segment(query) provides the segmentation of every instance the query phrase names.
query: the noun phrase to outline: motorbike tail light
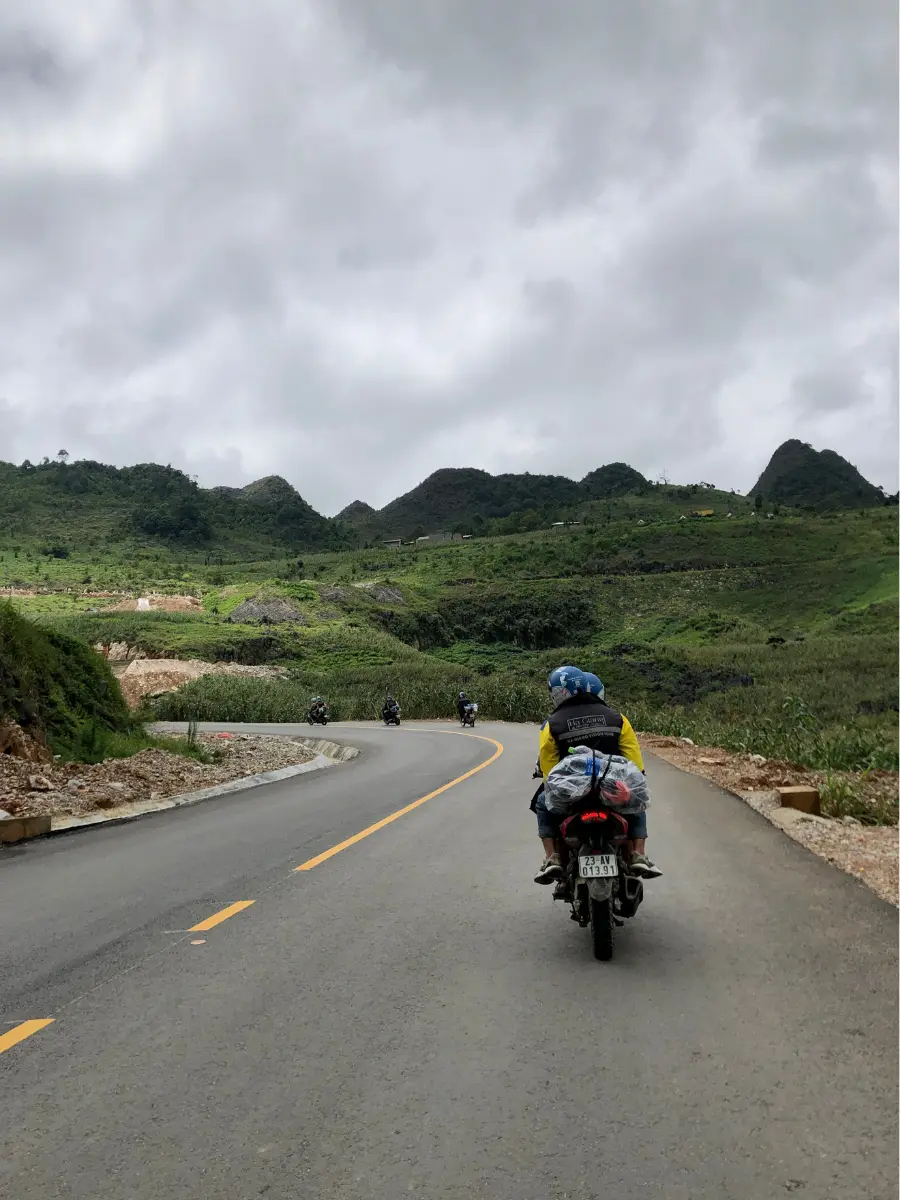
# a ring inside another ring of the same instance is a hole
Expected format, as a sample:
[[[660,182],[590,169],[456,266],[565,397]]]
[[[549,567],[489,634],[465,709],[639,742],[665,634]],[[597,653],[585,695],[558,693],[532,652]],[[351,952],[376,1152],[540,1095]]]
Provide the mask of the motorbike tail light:
[[[602,812],[594,811],[579,814],[582,823],[590,823],[605,822],[607,819],[607,814]]]

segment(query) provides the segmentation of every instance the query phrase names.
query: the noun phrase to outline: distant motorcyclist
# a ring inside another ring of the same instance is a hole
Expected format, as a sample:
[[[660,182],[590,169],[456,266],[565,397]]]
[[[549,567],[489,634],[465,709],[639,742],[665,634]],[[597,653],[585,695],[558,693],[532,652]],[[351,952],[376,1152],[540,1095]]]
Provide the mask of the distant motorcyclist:
[[[597,676],[571,666],[563,666],[551,673],[547,684],[555,708],[540,730],[539,763],[544,783],[550,771],[567,753],[570,747],[582,745],[608,755],[618,755],[630,759],[643,773],[644,767],[641,752],[635,733],[627,718],[605,702],[605,688]],[[565,880],[560,855],[559,818],[547,810],[542,787],[532,799],[532,809],[537,816],[539,834],[545,851],[545,859],[534,881],[543,884]],[[645,812],[627,816],[631,846],[630,866],[633,873],[646,879],[660,877],[663,873],[646,855],[647,822]]]
[[[329,712],[327,703],[323,697],[318,695],[311,698],[308,711],[307,719],[309,724],[327,724]]]
[[[458,695],[457,704],[457,713],[460,721],[463,721],[465,716],[466,710],[470,702],[465,691],[460,691]]]
[[[382,713],[382,719],[386,721],[395,717],[400,711],[400,707],[398,703],[391,693],[387,693],[383,704]]]

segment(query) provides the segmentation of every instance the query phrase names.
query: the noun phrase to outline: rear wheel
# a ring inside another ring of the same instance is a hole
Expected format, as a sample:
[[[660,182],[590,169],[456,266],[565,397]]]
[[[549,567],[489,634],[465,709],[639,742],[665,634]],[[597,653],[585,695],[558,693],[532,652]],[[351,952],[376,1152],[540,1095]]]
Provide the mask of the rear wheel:
[[[600,961],[608,961],[612,959],[614,948],[614,927],[612,896],[602,901],[591,898],[590,903],[590,924],[593,952],[596,959]]]

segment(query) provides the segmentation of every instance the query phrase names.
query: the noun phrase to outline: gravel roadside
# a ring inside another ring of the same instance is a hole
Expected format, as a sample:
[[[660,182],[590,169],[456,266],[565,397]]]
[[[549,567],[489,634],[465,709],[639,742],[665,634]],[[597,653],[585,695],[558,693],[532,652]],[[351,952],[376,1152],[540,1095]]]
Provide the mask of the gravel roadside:
[[[804,847],[860,880],[886,901],[898,906],[898,829],[896,825],[863,824],[851,817],[830,819],[782,808],[777,787],[800,784],[822,787],[826,778],[824,773],[793,764],[736,753],[715,747],[700,747],[677,738],[641,733],[639,737],[642,746],[674,766],[700,776],[737,795]],[[898,775],[893,772],[869,772],[863,784],[872,802],[897,798]]]
[[[15,817],[46,815],[81,817],[133,803],[150,801],[200,790],[251,775],[310,762],[316,754],[296,741],[280,737],[220,734],[202,734],[198,740],[212,760],[204,764],[179,754],[155,748],[142,751],[129,758],[110,759],[98,764],[59,763],[39,764],[0,754],[0,809]]]

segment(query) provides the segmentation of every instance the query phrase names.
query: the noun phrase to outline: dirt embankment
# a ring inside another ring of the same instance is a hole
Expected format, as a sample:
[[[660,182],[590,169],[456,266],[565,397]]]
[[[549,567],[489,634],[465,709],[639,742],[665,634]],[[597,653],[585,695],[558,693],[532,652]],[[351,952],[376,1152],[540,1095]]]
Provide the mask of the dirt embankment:
[[[127,703],[133,708],[138,707],[143,699],[175,690],[185,684],[208,674],[223,675],[237,675],[261,678],[281,678],[284,673],[280,668],[269,666],[249,666],[241,664],[218,662],[213,663],[197,660],[153,659],[143,657],[132,659],[123,670],[116,672],[120,686]]]
[[[194,596],[186,595],[171,595],[150,594],[139,597],[129,597],[115,604],[105,607],[104,612],[162,611],[167,612],[183,612],[202,611],[202,604],[200,599]]]
[[[199,741],[211,760],[205,764],[162,749],[147,749],[129,758],[112,759],[96,764],[36,762],[7,753],[0,754],[0,810],[11,816],[86,816],[128,804],[140,803],[201,790],[220,783],[311,761],[315,754],[297,742],[279,737],[227,735],[201,735]],[[251,803],[253,791],[245,793]]]
[[[703,777],[736,794],[800,844],[866,884],[883,899],[898,905],[898,829],[896,825],[864,824],[852,816],[829,818],[782,809],[777,788],[800,784],[821,788],[826,787],[827,774],[794,764],[733,752],[714,747],[699,747],[684,739],[641,733],[641,745],[674,766]],[[837,778],[851,785],[863,804],[875,809],[896,801],[898,777],[894,772],[874,771],[864,774],[836,773]]]

